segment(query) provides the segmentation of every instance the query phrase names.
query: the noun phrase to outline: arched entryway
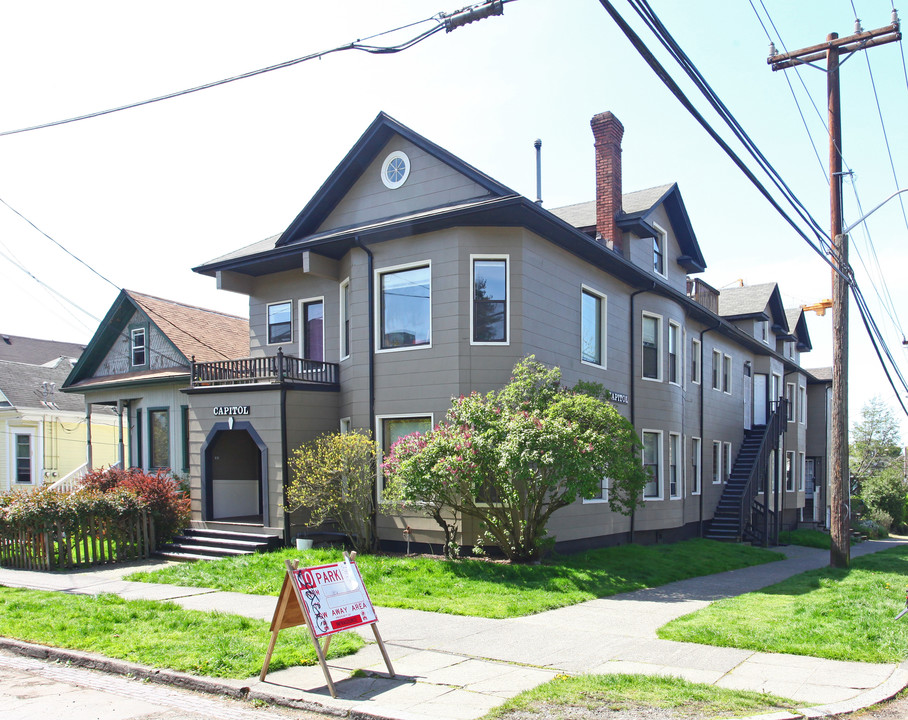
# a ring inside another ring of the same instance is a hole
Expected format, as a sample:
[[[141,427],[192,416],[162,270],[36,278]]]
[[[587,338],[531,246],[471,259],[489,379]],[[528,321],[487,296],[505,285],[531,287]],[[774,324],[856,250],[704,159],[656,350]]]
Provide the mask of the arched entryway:
[[[249,423],[239,422],[231,429],[227,423],[218,423],[212,428],[202,449],[202,463],[204,520],[226,521],[268,525],[267,488],[267,448]]]

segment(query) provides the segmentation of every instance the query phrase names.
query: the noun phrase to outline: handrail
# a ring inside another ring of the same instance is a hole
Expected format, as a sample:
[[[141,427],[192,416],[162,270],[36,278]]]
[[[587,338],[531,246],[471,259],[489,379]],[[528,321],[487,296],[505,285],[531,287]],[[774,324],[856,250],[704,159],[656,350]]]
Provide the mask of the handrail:
[[[758,493],[759,480],[766,474],[769,453],[779,448],[779,438],[783,430],[783,418],[787,421],[788,407],[788,400],[783,397],[777,401],[776,406],[766,425],[766,429],[757,452],[757,456],[742,491],[739,509],[739,527],[743,536],[747,528],[752,525],[748,516],[752,517],[752,506]],[[768,504],[768,495],[764,499],[764,512],[769,511]]]
[[[86,462],[52,484],[45,487],[48,491],[75,492],[80,489],[80,482],[90,470],[87,462]],[[108,466],[111,468],[119,467],[121,463],[118,461]]]
[[[279,350],[275,356],[262,356],[220,361],[198,362],[193,358],[191,365],[191,387],[260,383],[282,383],[286,381],[331,385],[338,385],[338,364],[305,359],[285,355]]]
[[[71,492],[77,488],[79,481],[88,473],[88,463],[86,462],[50,485],[46,486],[46,489],[54,491]]]

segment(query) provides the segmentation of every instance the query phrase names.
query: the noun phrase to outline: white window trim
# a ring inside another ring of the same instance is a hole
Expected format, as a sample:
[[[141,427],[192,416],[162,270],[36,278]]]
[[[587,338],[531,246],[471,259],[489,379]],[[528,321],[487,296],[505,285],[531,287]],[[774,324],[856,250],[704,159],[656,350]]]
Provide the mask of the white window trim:
[[[431,349],[433,345],[433,315],[431,258],[426,260],[374,269],[374,302],[375,326],[374,349],[375,354],[415,351]],[[381,275],[413,269],[428,268],[429,272],[429,342],[425,344],[392,348],[381,348],[382,319],[381,314]]]
[[[797,473],[797,455],[795,451],[786,451],[785,456],[785,461],[782,468],[784,474],[787,466],[791,468],[791,475],[790,490],[787,474],[785,478],[785,492],[795,492],[797,488],[797,481],[796,477]]]
[[[805,492],[806,464],[806,456],[805,452],[799,452],[798,455],[799,471],[797,483],[797,492]]]
[[[712,458],[713,462],[712,473],[712,484],[717,485],[722,484],[722,469],[724,461],[721,441],[714,440],[712,444],[713,444]]]
[[[663,337],[663,316],[658,314],[647,311],[642,311],[641,316],[640,336],[641,368],[641,379],[645,381],[654,382],[663,382],[664,378],[664,371],[663,367],[664,359],[664,351],[665,340]],[[656,333],[657,347],[657,377],[653,378],[647,377],[643,374],[643,318],[647,317],[657,319],[657,329]]]
[[[692,358],[692,367],[695,359],[697,372],[696,379],[691,379],[692,384],[700,385],[702,382],[702,345],[701,341],[695,338],[691,338]]]
[[[763,320],[761,321],[756,321],[759,328],[760,335],[762,335],[758,339],[765,344],[769,345],[770,343],[769,323],[768,320]]]
[[[663,273],[656,271],[654,266],[654,274],[660,277],[667,279],[668,275],[667,234],[666,230],[656,223],[651,223],[655,230],[656,229],[660,237],[653,240],[659,240],[662,258]]]
[[[470,254],[469,259],[470,293],[470,344],[477,346],[508,346],[510,342],[511,318],[511,298],[510,275],[511,266],[509,254]],[[474,260],[503,260],[505,264],[505,292],[506,296],[505,305],[505,341],[474,341],[474,313],[475,309],[474,294]]]
[[[805,386],[799,383],[798,388],[798,418],[799,424],[803,425],[806,424],[806,411],[807,399]]]
[[[723,355],[722,374],[722,388],[724,393],[728,395],[733,395],[733,361],[732,356],[725,354]]]
[[[726,441],[723,445],[723,456],[722,460],[723,472],[722,481],[727,483],[730,478],[733,466],[732,443]]]
[[[322,306],[323,317],[322,320],[322,336],[323,362],[327,362],[327,349],[325,336],[326,326],[326,305],[324,296],[317,296],[298,300],[298,340],[297,344],[298,348],[298,357],[304,360],[304,347],[305,323],[303,313],[305,304],[320,302]]]
[[[691,455],[692,469],[696,490],[691,489],[691,496],[699,496],[702,492],[702,464],[703,460],[702,447],[702,438],[695,436],[691,437]],[[696,460],[696,465],[693,465],[694,460]]]
[[[352,423],[350,416],[339,419],[339,434],[345,434],[351,432],[352,428]]]
[[[787,423],[793,423],[797,421],[796,392],[796,383],[788,382],[785,387],[785,396],[789,403]]]
[[[283,346],[286,342],[270,342],[270,309],[272,306],[289,304],[290,308],[290,322],[291,326],[290,331],[290,338],[289,343],[293,344],[293,333],[294,329],[293,316],[293,303],[292,299],[287,299],[285,300],[272,302],[266,304],[265,325],[265,345],[275,346],[276,345]]]
[[[713,390],[722,391],[722,354],[720,350],[713,348],[712,353],[711,380],[712,388]]]
[[[39,467],[39,460],[44,457],[42,440],[43,432],[41,427],[30,426],[8,425],[7,430],[9,435],[8,470],[8,489],[37,485],[39,477],[43,476],[43,467]],[[16,481],[16,439],[18,435],[29,435],[31,479],[26,483]]]
[[[658,495],[648,496],[645,493],[645,487],[643,493],[643,499],[645,502],[652,501],[660,501],[664,500],[664,487],[665,483],[664,460],[664,444],[663,431],[659,430],[643,428],[641,431],[641,439],[642,443],[645,434],[656,434],[658,437],[658,476],[656,479]],[[645,457],[643,452],[641,452],[641,460],[645,461]]]
[[[671,450],[672,438],[677,438],[677,450],[678,454],[677,461],[677,467],[676,484],[677,492],[671,495],[670,480],[667,473],[666,481],[669,488],[669,493],[670,499],[682,499],[685,495],[684,481],[685,477],[684,468],[684,447],[681,434],[676,432],[669,432],[669,455],[667,468],[670,469],[671,463]]]
[[[376,500],[381,503],[384,484],[384,476],[381,466],[384,462],[383,449],[383,421],[387,419],[414,418],[428,418],[430,428],[434,428],[434,413],[430,412],[410,412],[406,413],[375,415],[374,420],[374,435],[376,443]]]
[[[349,297],[350,277],[346,277],[339,285],[339,348],[340,360],[342,361],[350,357],[350,349],[345,330],[345,326],[349,310],[344,301],[345,289]]]
[[[581,364],[602,369],[607,369],[607,296],[601,292],[585,284],[581,284],[581,305],[583,298],[583,294],[586,293],[601,299],[600,310],[600,327],[601,363],[597,364],[583,359],[582,346],[581,349]],[[582,335],[582,307],[581,309],[581,337]]]
[[[602,496],[601,498],[582,498],[582,504],[599,504],[608,503],[609,487],[609,480],[607,477],[603,477],[600,484]]]
[[[143,367],[149,364],[148,329],[144,327],[135,327],[130,330],[130,367]],[[144,358],[144,362],[140,363],[135,363],[135,351],[137,347],[135,340],[137,333],[141,333],[143,337],[143,345],[141,346]]]
[[[683,344],[681,326],[678,322],[670,319],[668,323],[668,327],[667,348],[666,352],[671,364],[670,342],[673,327],[676,331],[675,356],[676,383],[670,380],[671,374],[669,367],[668,379],[669,383],[680,387],[683,380],[684,365],[683,360]]]

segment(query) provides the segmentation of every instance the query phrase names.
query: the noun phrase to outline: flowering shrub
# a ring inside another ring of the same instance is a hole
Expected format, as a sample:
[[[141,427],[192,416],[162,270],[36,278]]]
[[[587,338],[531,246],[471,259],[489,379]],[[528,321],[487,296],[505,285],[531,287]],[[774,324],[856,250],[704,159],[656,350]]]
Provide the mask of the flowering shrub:
[[[373,522],[374,514],[373,487],[375,475],[375,444],[368,432],[353,431],[345,433],[334,433],[323,435],[293,450],[289,463],[291,480],[286,491],[286,511],[290,512],[303,507],[309,512],[311,524],[317,526],[329,521],[335,521],[349,537],[358,552],[370,552],[373,548]]]
[[[547,542],[546,525],[553,512],[583,497],[594,497],[601,489],[603,478],[609,478],[608,502],[612,510],[628,515],[641,501],[640,496],[649,477],[639,458],[639,441],[631,425],[612,407],[594,396],[569,390],[560,385],[560,370],[547,368],[528,357],[515,366],[511,382],[500,391],[454,399],[443,423],[424,435],[413,434],[396,441],[383,467],[387,477],[386,497],[405,503],[426,503],[428,507],[445,507],[478,520],[506,557],[515,562],[535,560]]]
[[[149,506],[134,493],[124,489],[115,489],[108,492],[89,490],[78,493],[68,493],[43,489],[32,492],[16,491],[0,495],[0,535],[9,537],[21,527],[43,528],[58,524],[65,533],[90,517],[114,520],[121,518],[134,518]]]
[[[159,470],[154,474],[146,473],[136,467],[127,470],[116,468],[108,468],[94,471],[86,475],[81,482],[82,488],[107,493],[116,490],[133,494],[142,500],[155,521],[156,535],[159,542],[165,542],[187,525],[190,519],[190,498],[166,471]]]

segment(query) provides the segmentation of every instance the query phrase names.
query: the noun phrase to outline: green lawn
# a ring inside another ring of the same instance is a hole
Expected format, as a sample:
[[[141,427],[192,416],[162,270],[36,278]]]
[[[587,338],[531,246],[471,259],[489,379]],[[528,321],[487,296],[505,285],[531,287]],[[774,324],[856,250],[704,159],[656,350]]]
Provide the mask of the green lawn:
[[[518,617],[602,597],[690,578],[781,559],[778,553],[751,547],[697,539],[668,545],[643,546],[629,545],[595,550],[571,556],[558,556],[539,565],[518,565],[480,560],[443,561],[431,558],[372,555],[359,555],[357,561],[372,600],[376,605],[493,618]],[[285,559],[300,559],[303,565],[314,565],[342,560],[339,550],[314,550],[301,553],[292,548],[276,552],[207,562],[179,564],[153,571],[133,573],[128,580],[213,588],[244,593],[278,595],[283,577]]]
[[[708,685],[693,683],[681,679],[638,675],[585,675],[575,677],[559,676],[551,681],[519,695],[489,713],[485,718],[506,720],[511,716],[523,718],[530,716],[571,718],[571,708],[594,710],[604,707],[616,714],[608,717],[621,717],[621,711],[629,713],[635,708],[650,707],[672,710],[682,717],[709,718],[727,718],[737,716],[789,711],[798,706],[793,701],[757,692],[731,690]]]
[[[848,570],[827,568],[808,572],[762,590],[718,602],[696,613],[674,620],[659,630],[659,638],[771,652],[799,654],[833,659],[872,662],[899,662],[908,658],[908,617],[895,621],[895,616],[905,605],[905,592],[908,581],[908,547],[899,547],[855,559]]]
[[[0,587],[0,635],[40,644],[98,653],[108,657],[210,677],[247,678],[258,674],[261,670],[270,637],[269,622],[221,613],[186,610],[173,603],[121,599],[113,595],[91,596]],[[302,626],[280,631],[269,671],[293,666],[317,664],[317,657],[308,632]],[[343,633],[333,637],[328,657],[340,657],[355,652],[365,644],[356,633]]]
[[[803,546],[829,550],[831,545],[830,535],[822,531],[810,529],[799,529],[790,531],[784,531],[779,534],[779,543],[786,544]]]

